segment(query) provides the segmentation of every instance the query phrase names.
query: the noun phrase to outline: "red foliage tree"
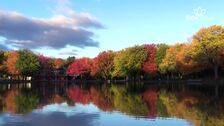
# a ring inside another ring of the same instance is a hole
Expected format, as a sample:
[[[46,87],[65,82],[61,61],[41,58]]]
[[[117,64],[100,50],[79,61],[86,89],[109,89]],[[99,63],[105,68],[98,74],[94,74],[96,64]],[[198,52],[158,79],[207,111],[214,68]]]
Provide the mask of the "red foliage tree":
[[[80,58],[82,59],[78,59],[73,62],[68,68],[67,70],[67,74],[74,76],[73,75],[79,76],[80,75],[90,74],[91,70],[92,60],[88,58]]]
[[[157,70],[156,59],[156,45],[152,44],[149,44],[144,46],[145,48],[148,52],[148,56],[145,62],[143,62],[142,67],[143,72],[151,74],[155,74]]]
[[[106,79],[107,78],[111,76],[111,74],[113,66],[114,54],[112,51],[107,51],[109,52],[103,51],[105,52],[101,52],[97,57],[93,59],[93,63],[91,69],[91,75],[94,76],[100,76]]]
[[[51,68],[51,62],[50,64],[51,59],[48,57],[42,56],[44,55],[39,55],[38,58],[39,61],[42,69],[47,70]]]

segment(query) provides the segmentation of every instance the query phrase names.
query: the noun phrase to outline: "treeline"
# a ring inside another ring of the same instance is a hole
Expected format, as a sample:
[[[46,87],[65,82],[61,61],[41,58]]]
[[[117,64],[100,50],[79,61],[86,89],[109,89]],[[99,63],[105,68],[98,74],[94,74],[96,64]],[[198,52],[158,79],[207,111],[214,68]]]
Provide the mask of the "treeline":
[[[118,52],[108,51],[101,52],[98,56],[92,59],[88,58],[83,58],[75,60],[68,68],[67,72],[69,75],[73,75],[81,77],[98,77],[106,79],[111,78],[125,78],[129,80],[144,79],[149,79],[153,78],[158,79],[173,79],[194,78],[198,78],[202,76],[207,77],[212,72],[214,78],[219,79],[219,72],[222,72],[224,57],[224,27],[215,25],[207,28],[203,28],[198,31],[192,38],[190,42],[178,43],[174,45],[159,44],[157,45],[153,44],[137,45],[132,47],[126,48]]]
[[[0,51],[0,78],[5,80],[6,79],[26,80],[28,76],[29,77],[34,77],[44,73],[49,73],[49,71],[54,72],[54,71],[63,70],[65,71],[68,66],[74,61],[75,57],[69,57],[65,60],[60,58],[54,58],[46,57],[42,55],[36,54],[29,50],[23,49],[25,50],[11,51]]]
[[[43,71],[50,70],[52,71],[60,69],[64,70],[69,75],[81,79],[125,79],[129,80],[152,79],[175,79],[192,78],[209,77],[212,72],[214,78],[219,79],[219,73],[223,73],[224,57],[224,27],[215,25],[209,27],[200,29],[191,39],[190,42],[182,42],[174,45],[160,44],[157,45],[153,44],[136,45],[116,52],[112,51],[105,51],[100,53],[94,58],[83,58],[75,59],[75,57],[70,57],[66,59],[55,58],[51,58],[41,55],[37,55],[30,51],[26,50],[0,52],[0,73],[3,78],[9,76],[20,76],[24,77],[29,76],[34,76],[39,74]]]

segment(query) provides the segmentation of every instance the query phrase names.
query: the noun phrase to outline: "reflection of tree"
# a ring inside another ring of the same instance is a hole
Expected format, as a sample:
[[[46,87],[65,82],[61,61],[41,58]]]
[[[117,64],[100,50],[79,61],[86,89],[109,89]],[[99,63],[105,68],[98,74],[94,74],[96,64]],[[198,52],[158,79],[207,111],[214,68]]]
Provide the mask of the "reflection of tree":
[[[92,96],[91,98],[93,103],[95,104],[101,109],[105,111],[106,110],[111,110],[113,107],[112,102],[110,98],[105,96],[105,94],[100,90],[93,87],[91,87],[90,90],[90,95]]]
[[[23,93],[19,94],[16,98],[16,102],[17,110],[18,113],[25,113],[30,112],[38,106],[39,101],[39,97],[36,95],[31,93],[27,94],[29,93]]]
[[[51,100],[52,103],[63,103],[64,101],[63,97],[58,94],[57,94],[53,95],[53,96]]]
[[[161,99],[158,97],[156,102],[157,112],[157,116],[160,117],[168,117],[168,115],[166,107],[163,103]]]
[[[68,98],[72,100],[73,102],[78,103],[86,104],[93,103],[97,106],[102,110],[110,111],[113,109],[120,111],[129,115],[140,116],[146,116],[148,112],[148,110],[147,105],[143,102],[142,98],[139,94],[135,93],[133,93],[127,90],[128,88],[123,85],[124,86],[112,85],[110,86],[106,85],[102,85],[104,86],[95,87],[97,86],[92,86],[88,89],[83,89],[77,86],[69,87],[67,93]]]
[[[111,102],[111,100],[106,98],[102,91],[99,90],[101,89],[98,89],[92,86],[88,89],[83,89],[77,86],[72,86],[74,87],[69,87],[67,91],[67,95],[69,99],[76,103],[80,103],[85,104],[93,103],[101,109],[104,110],[111,110],[111,109],[113,106]]]
[[[26,113],[32,111],[32,109],[40,108],[46,105],[54,103],[60,103],[64,102],[65,98],[63,95],[64,91],[64,86],[60,83],[55,84],[49,83],[32,83],[32,85],[31,87],[27,87],[26,85],[19,83],[20,84],[15,84],[11,85],[12,90],[6,92],[3,99],[4,103],[4,110],[8,112]],[[6,96],[10,97],[12,99],[13,103],[9,103],[10,98],[8,101],[8,105],[6,105]],[[8,92],[16,92],[14,91],[15,89],[18,93],[12,97],[13,96],[7,96],[11,93]],[[15,106],[12,112],[8,109],[6,109],[13,105],[14,106]]]
[[[0,94],[0,112],[4,111],[3,110],[3,98]]]
[[[222,113],[221,115],[219,114],[223,112],[220,112],[221,109],[216,110],[213,108],[220,108],[218,104],[218,106],[214,106],[209,100],[213,98],[209,97],[207,97],[204,95],[198,92],[189,91],[179,92],[175,94],[170,92],[164,91],[165,90],[161,91],[160,90],[159,97],[165,107],[166,107],[168,115],[172,117],[184,118],[192,122],[196,125],[199,126],[203,125],[216,126],[223,126],[224,124],[224,118]]]
[[[156,89],[152,88],[149,89],[143,93],[143,99],[146,103],[148,107],[149,111],[148,116],[151,117],[156,117],[157,111],[156,104],[157,98],[157,94]]]
[[[17,109],[16,102],[16,96],[20,95],[19,94],[19,91],[15,89],[13,89],[6,92],[3,102],[4,104],[4,111],[11,112],[15,113]]]
[[[89,99],[90,99],[89,96],[90,98],[89,92],[86,90],[84,90],[78,87],[69,87],[67,91],[67,94],[68,98],[75,102],[85,104],[87,104],[91,102]]]
[[[148,110],[147,106],[142,100],[141,96],[137,94],[129,92],[128,92],[126,88],[122,86],[113,85],[111,89],[113,91],[114,95],[114,105],[116,109],[127,114],[137,116],[146,116],[148,112]]]

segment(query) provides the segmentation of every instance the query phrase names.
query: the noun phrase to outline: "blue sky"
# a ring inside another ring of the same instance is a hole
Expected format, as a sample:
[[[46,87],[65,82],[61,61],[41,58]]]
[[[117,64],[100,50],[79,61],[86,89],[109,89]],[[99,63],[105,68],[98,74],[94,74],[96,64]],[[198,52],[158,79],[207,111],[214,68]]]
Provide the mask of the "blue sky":
[[[48,56],[59,57],[66,57],[69,55],[74,55],[77,57],[94,57],[100,52],[106,50],[114,50],[116,51],[130,46],[148,43],[163,43],[172,44],[178,42],[185,42],[196,32],[202,27],[206,27],[214,24],[223,25],[224,21],[223,13],[224,11],[224,1],[220,0],[174,0],[170,1],[164,0],[85,0],[31,0],[33,1],[21,0],[17,1],[13,0],[2,0],[0,3],[0,29],[1,43],[0,47],[9,49],[28,48]],[[39,37],[44,34],[39,34],[42,29],[41,33],[49,33],[51,37],[45,36],[40,39],[35,37],[29,37],[34,35],[32,34],[40,35]],[[31,28],[27,28],[27,32],[14,29],[26,27],[26,26]],[[58,31],[59,34],[50,33],[52,29]],[[26,25],[27,20],[31,21],[30,25]],[[1,18],[5,20],[1,26]],[[19,22],[18,17],[22,17],[21,21]],[[3,47],[5,43],[7,47]],[[33,31],[33,29],[39,29],[37,30]],[[23,21],[26,23],[20,23]],[[16,11],[17,15],[14,14]]]

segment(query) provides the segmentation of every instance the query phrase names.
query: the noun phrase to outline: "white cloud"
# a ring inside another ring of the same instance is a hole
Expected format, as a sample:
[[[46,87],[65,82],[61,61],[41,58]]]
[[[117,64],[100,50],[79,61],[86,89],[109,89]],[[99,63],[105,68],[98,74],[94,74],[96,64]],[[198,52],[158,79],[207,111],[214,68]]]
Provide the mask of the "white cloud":
[[[77,50],[73,50],[75,49],[67,51],[59,52],[59,55],[72,56],[76,56],[77,54]]]
[[[79,25],[83,27],[87,27],[91,26],[94,27],[103,28],[103,26],[95,17],[90,14],[86,12],[83,12],[79,13],[75,11],[71,8],[71,4],[69,0],[58,0],[56,7],[53,12],[55,16],[52,19],[51,23],[58,23],[63,22],[63,24],[67,24],[68,26],[75,25]],[[89,25],[90,22],[94,23],[94,25]],[[58,22],[54,22],[54,19],[58,19],[55,21],[60,21]]]
[[[198,8],[193,9],[193,14],[191,15],[186,15],[185,19],[188,21],[195,21],[204,20],[209,21],[213,19],[213,18],[207,15],[207,10],[203,8],[200,6],[196,7]]]

